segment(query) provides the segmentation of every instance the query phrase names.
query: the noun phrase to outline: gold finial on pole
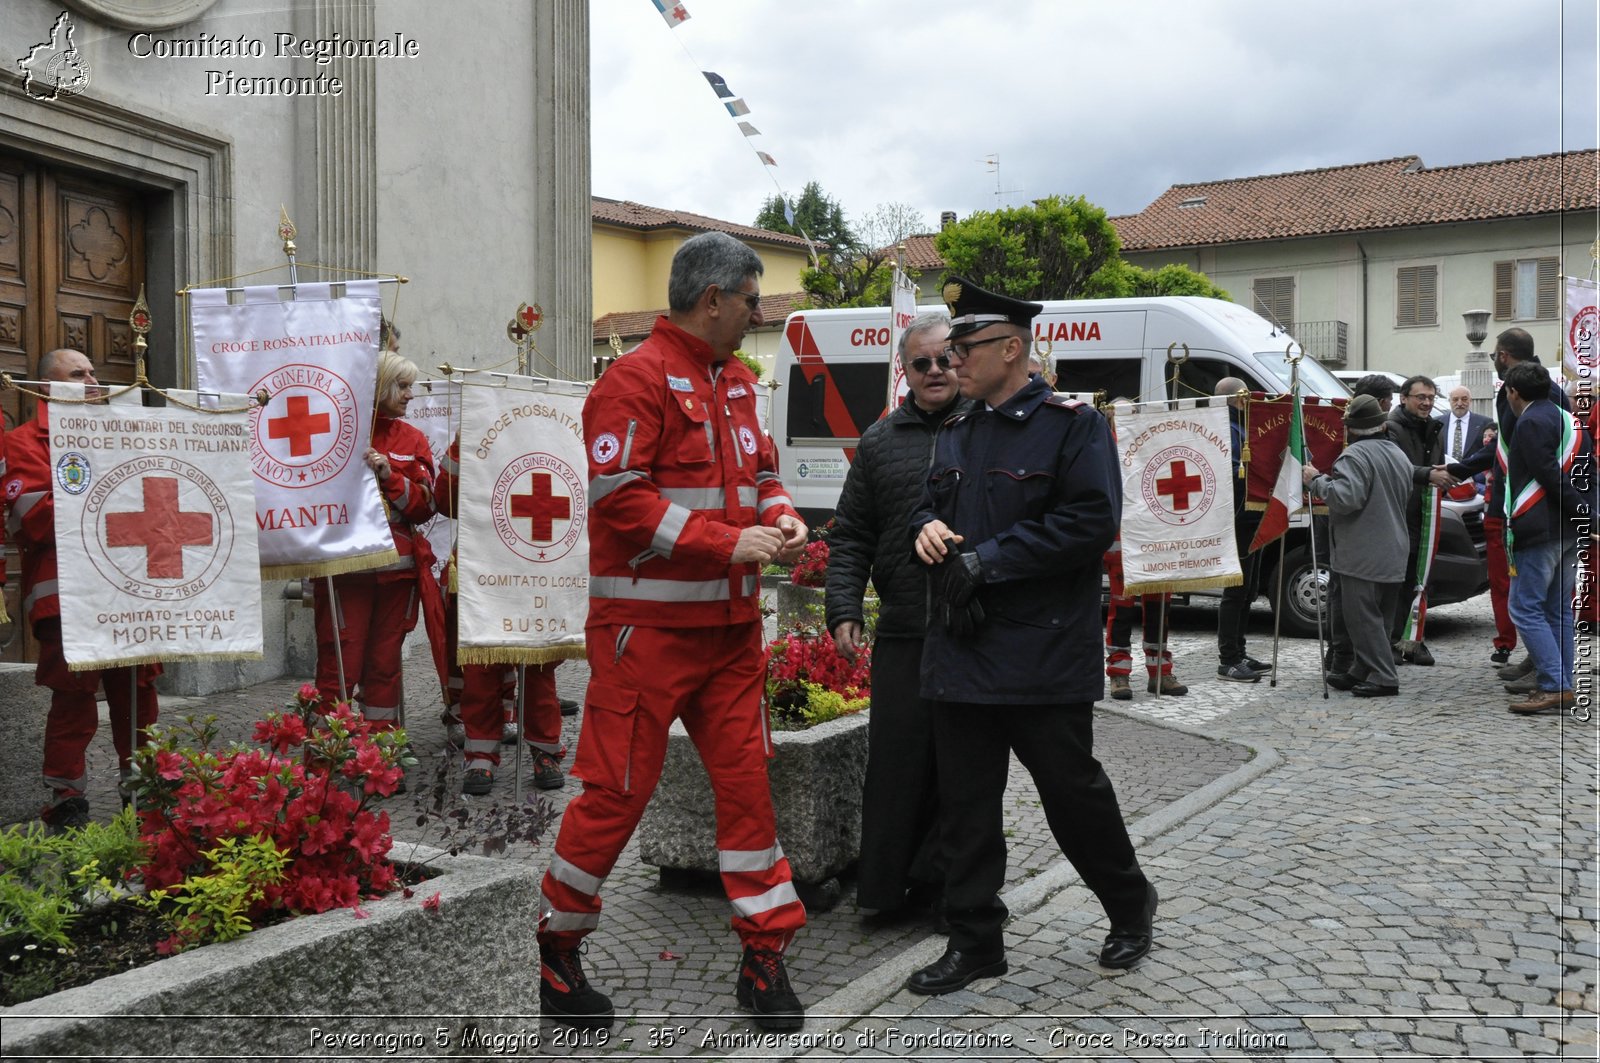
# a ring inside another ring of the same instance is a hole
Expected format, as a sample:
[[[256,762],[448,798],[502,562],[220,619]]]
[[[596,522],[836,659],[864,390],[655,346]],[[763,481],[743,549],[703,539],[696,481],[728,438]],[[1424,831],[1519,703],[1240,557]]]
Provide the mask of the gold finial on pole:
[[[520,375],[528,375],[529,353],[538,353],[532,335],[542,324],[543,312],[539,304],[523,302],[512,319],[508,323],[506,330],[507,338],[517,346],[518,371]]]
[[[146,334],[151,330],[151,317],[146,298],[145,286],[141,284],[139,295],[129,315],[129,326],[135,334],[133,346],[136,357],[136,383],[147,384],[144,355],[147,348]]]
[[[619,333],[613,327],[610,332],[608,342],[615,355],[619,357],[623,354],[623,343]]]
[[[292,259],[297,253],[297,249],[294,240],[297,234],[297,230],[287,214],[286,208],[280,203],[280,220],[277,231],[278,235],[283,243],[283,253]]]

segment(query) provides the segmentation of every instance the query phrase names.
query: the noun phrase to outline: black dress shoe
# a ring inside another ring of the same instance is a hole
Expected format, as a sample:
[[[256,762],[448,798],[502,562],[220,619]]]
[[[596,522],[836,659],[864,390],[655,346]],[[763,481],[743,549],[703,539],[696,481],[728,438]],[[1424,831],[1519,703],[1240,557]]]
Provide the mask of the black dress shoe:
[[[1328,672],[1325,678],[1328,686],[1341,691],[1349,691],[1359,682],[1346,672]]]
[[[1496,648],[1491,655],[1491,662],[1496,665],[1504,665],[1510,662],[1511,649],[1505,648]]]
[[[1153,919],[1158,905],[1158,895],[1155,886],[1149,885],[1147,900],[1140,922],[1121,927],[1113,926],[1105,941],[1099,956],[1100,966],[1115,969],[1122,969],[1131,967],[1151,950],[1153,939]]]
[[[961,989],[977,978],[998,976],[1007,972],[1009,964],[1002,953],[998,959],[986,959],[966,954],[954,949],[947,949],[942,958],[933,964],[914,973],[907,979],[906,988],[919,995],[940,995]]]
[[[1397,696],[1399,688],[1392,686],[1385,686],[1363,681],[1351,686],[1350,691],[1354,697],[1378,697]]]

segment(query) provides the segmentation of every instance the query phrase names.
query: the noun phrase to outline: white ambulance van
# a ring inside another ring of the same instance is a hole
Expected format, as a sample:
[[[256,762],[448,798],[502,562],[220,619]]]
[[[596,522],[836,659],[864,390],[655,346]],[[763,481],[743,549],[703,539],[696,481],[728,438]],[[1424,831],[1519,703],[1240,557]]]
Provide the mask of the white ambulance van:
[[[1127,299],[1050,301],[1035,322],[1035,349],[1055,371],[1057,391],[1146,400],[1211,395],[1222,377],[1237,376],[1253,391],[1285,393],[1290,385],[1289,357],[1301,349],[1287,333],[1248,309],[1227,301],[1196,297],[1151,297]],[[888,308],[797,311],[788,317],[774,369],[779,389],[773,400],[772,433],[779,448],[783,478],[800,513],[815,528],[831,517],[861,433],[885,412],[890,336]],[[1288,608],[1283,626],[1292,633],[1315,633],[1315,602],[1326,580],[1312,571],[1308,528],[1291,529],[1285,554]],[[1299,360],[1302,395],[1345,398],[1349,391],[1314,359]],[[1277,586],[1276,576],[1263,575],[1263,591]],[[1269,551],[1275,569],[1278,551]]]

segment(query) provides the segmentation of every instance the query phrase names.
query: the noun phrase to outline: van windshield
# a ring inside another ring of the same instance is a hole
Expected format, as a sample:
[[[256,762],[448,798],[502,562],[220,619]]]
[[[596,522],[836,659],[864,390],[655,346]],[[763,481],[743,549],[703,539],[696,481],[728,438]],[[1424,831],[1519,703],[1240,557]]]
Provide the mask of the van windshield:
[[[1301,394],[1325,398],[1349,398],[1349,391],[1332,373],[1310,356],[1305,356],[1299,363]],[[1259,352],[1255,355],[1258,362],[1276,377],[1283,391],[1288,392],[1291,382],[1291,369],[1286,359],[1285,351]]]

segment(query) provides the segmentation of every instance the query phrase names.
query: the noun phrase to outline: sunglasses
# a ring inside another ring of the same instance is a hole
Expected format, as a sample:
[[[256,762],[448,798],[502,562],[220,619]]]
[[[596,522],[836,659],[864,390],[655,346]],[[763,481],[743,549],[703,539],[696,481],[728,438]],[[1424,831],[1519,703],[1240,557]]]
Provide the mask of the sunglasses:
[[[909,367],[920,374],[926,374],[936,363],[941,370],[948,370],[951,366],[951,360],[948,355],[942,354],[935,359],[925,356],[916,358],[909,363]]]

